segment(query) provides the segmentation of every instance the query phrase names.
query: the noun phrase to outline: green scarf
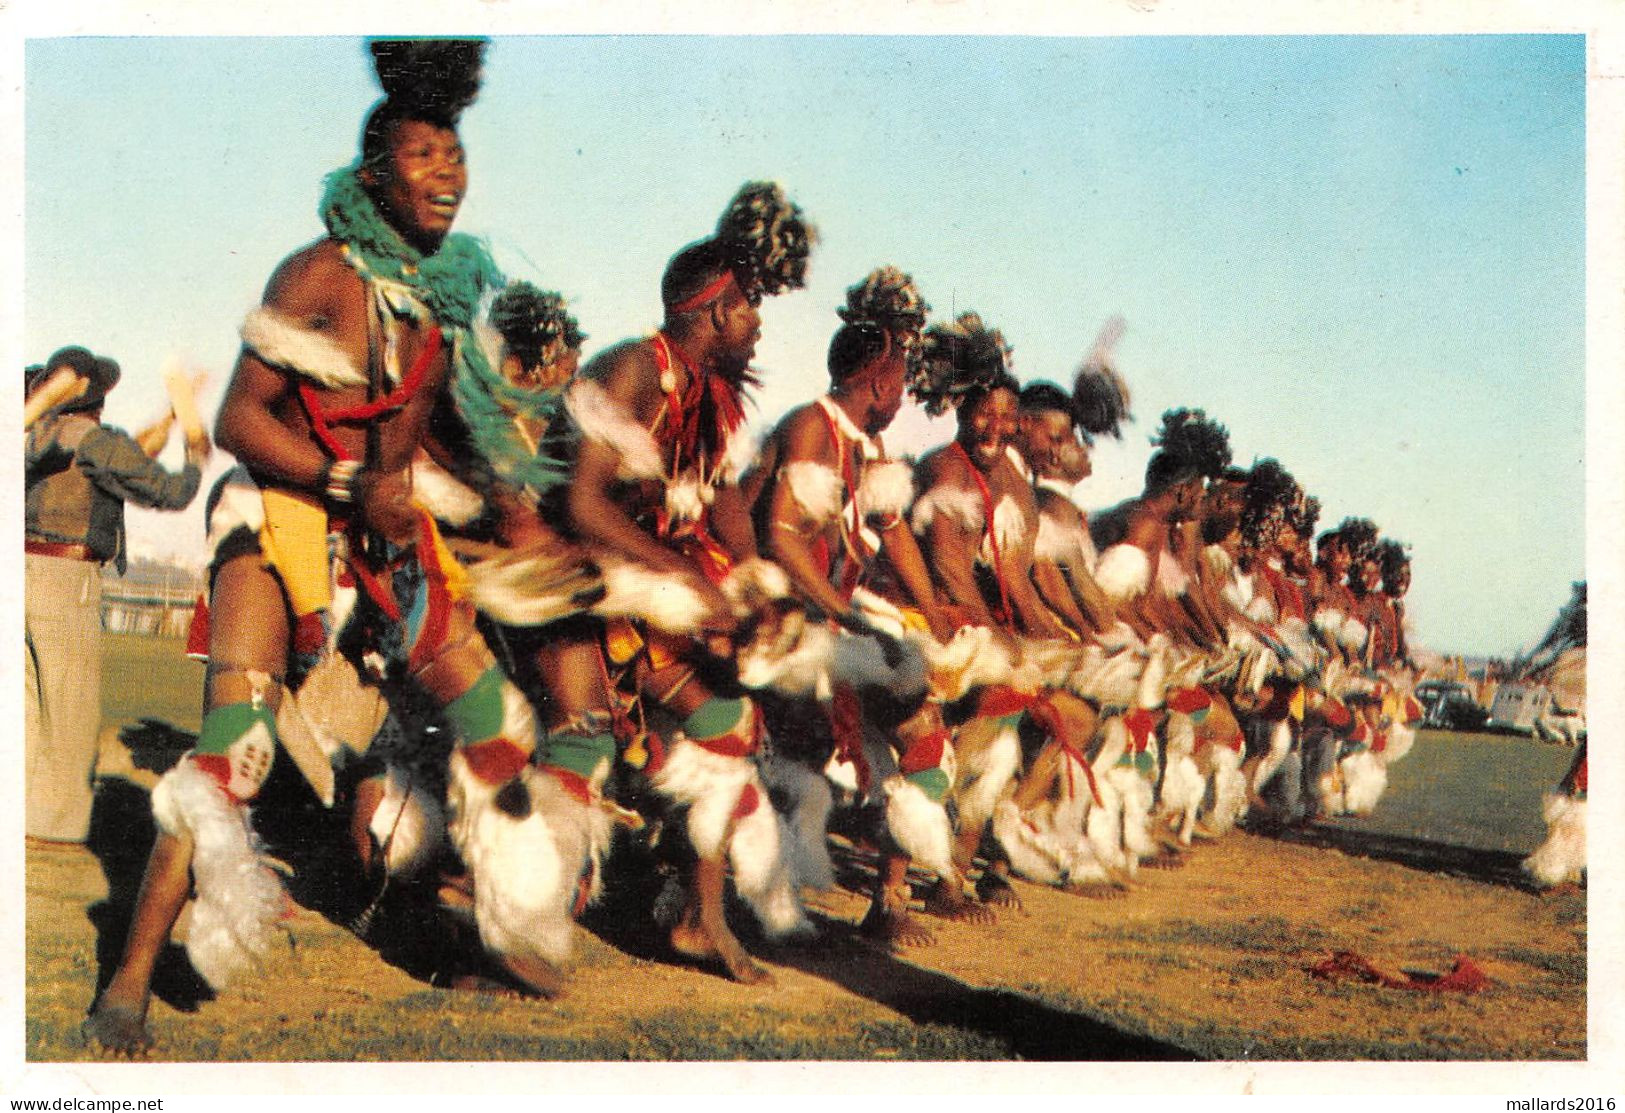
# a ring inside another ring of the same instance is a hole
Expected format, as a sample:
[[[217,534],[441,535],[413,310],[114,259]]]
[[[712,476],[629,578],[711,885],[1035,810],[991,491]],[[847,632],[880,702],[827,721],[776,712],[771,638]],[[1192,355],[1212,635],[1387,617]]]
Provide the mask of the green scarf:
[[[436,252],[426,255],[411,245],[389,224],[359,179],[359,163],[330,173],[325,180],[319,215],[332,236],[346,245],[363,276],[401,285],[426,307],[448,338],[453,355],[453,398],[477,449],[503,479],[542,492],[568,478],[568,468],[562,460],[530,453],[515,428],[513,412],[546,421],[560,410],[562,391],[528,392],[509,384],[490,362],[471,332],[485,295],[506,283],[483,240],[457,232],[447,235]]]

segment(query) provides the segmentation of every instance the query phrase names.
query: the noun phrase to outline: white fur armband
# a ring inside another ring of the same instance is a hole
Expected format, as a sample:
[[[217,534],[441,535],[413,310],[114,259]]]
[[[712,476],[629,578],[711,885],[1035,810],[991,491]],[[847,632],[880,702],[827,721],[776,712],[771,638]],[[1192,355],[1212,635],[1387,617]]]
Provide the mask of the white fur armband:
[[[994,512],[994,535],[1001,550],[1006,552],[1023,544],[1027,539],[1029,524],[1024,512],[1017,502],[1008,494],[999,500]]]
[[[1084,563],[1080,529],[1058,520],[1051,515],[1040,514],[1034,555],[1063,567],[1070,567]]]
[[[293,318],[266,307],[260,307],[250,312],[239,330],[245,347],[270,366],[296,373],[327,389],[334,390],[366,386],[365,369],[358,367],[347,351],[327,335],[307,328]]]
[[[859,486],[858,503],[867,519],[887,522],[902,518],[907,513],[914,498],[913,469],[904,461],[884,461],[867,464]]]
[[[802,460],[785,465],[783,478],[796,502],[800,504],[808,520],[820,527],[826,526],[840,515],[843,503],[844,487],[841,477],[832,468],[820,463]]]
[[[1095,571],[1095,581],[1110,601],[1117,603],[1145,594],[1150,585],[1151,568],[1149,555],[1137,546],[1127,543],[1120,543],[1110,547],[1103,553]]]
[[[787,597],[790,593],[790,583],[787,575],[779,565],[759,557],[753,557],[734,566],[719,587],[740,617],[756,611],[769,602]]]
[[[618,476],[628,479],[657,479],[666,474],[661,454],[650,432],[637,421],[597,383],[588,379],[576,379],[565,393],[565,409],[585,437],[610,447],[619,455]]]
[[[626,617],[642,619],[658,629],[677,634],[697,634],[708,612],[704,601],[686,577],[656,571],[646,566],[632,562],[601,562],[605,594],[592,610],[602,617]]]
[[[982,499],[977,492],[945,484],[932,488],[914,502],[910,523],[915,533],[922,534],[940,513],[968,532],[981,534],[985,521]]]
[[[1346,620],[1345,614],[1340,610],[1333,608],[1328,608],[1315,611],[1313,617],[1313,627],[1327,638],[1333,641],[1337,641],[1341,630]]]
[[[420,454],[411,462],[412,500],[439,521],[453,527],[465,526],[479,517],[485,507],[484,499],[474,490],[463,483],[428,456]]]
[[[1351,616],[1346,618],[1337,636],[1339,644],[1347,650],[1358,652],[1364,648],[1368,637],[1368,630],[1365,624]]]

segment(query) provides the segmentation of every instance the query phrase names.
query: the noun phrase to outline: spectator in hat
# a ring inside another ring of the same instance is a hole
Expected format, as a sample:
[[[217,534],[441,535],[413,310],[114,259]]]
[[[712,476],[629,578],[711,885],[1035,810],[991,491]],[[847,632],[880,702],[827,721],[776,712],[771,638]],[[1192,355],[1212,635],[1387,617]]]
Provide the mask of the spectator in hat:
[[[100,723],[100,602],[102,565],[112,560],[121,573],[126,564],[124,502],[166,510],[183,510],[196,495],[210,446],[206,436],[187,441],[184,468],[177,474],[164,469],[126,432],[100,423],[105,396],[120,380],[119,364],[79,346],[58,350],[42,367],[28,368],[27,387],[36,387],[64,366],[86,381],[86,390],[48,412],[29,430],[25,443],[25,706],[26,835],[31,845],[82,844],[88,833],[92,800],[91,781]]]

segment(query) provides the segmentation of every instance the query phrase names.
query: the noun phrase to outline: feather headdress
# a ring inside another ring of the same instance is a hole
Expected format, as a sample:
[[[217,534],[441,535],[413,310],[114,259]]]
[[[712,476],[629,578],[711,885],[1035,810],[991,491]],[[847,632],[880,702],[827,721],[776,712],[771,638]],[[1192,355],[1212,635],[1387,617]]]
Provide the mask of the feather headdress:
[[[1120,441],[1122,423],[1132,419],[1130,392],[1115,366],[1115,348],[1127,328],[1121,315],[1114,315],[1106,321],[1075,376],[1072,400],[1075,423],[1091,445],[1094,437],[1109,434]]]
[[[1321,500],[1317,496],[1303,495],[1296,503],[1288,508],[1288,517],[1291,524],[1301,537],[1307,538],[1312,536],[1322,508]]]
[[[846,291],[846,305],[836,310],[842,321],[852,325],[871,324],[907,338],[918,338],[924,329],[930,306],[924,301],[911,276],[892,266],[881,266]]]
[[[486,39],[375,39],[368,42],[377,76],[394,115],[428,120],[454,127],[462,112],[475,101],[480,88]]]
[[[563,407],[563,381],[553,381],[545,371],[571,350],[578,348],[584,338],[560,294],[541,290],[526,281],[506,286],[487,309],[488,325],[477,325],[471,342],[459,344],[459,353],[471,354],[478,349],[482,359],[462,359],[452,387],[457,409],[472,437],[474,445],[499,476],[515,484],[542,491],[568,477],[568,468],[550,437],[539,442],[525,426],[546,431],[553,426]],[[544,371],[540,385],[509,381],[501,371],[501,350],[493,331],[527,369],[540,366]]]
[[[1281,525],[1289,520],[1291,508],[1302,499],[1302,490],[1288,471],[1276,459],[1270,458],[1256,463],[1249,473],[1242,495],[1243,503],[1240,518],[1243,545],[1255,552],[1272,543]]]
[[[754,299],[804,287],[810,250],[818,236],[799,206],[789,200],[779,183],[756,181],[744,184],[721,215],[714,238],[722,249],[744,295]]]
[[[1378,542],[1379,532],[1377,525],[1370,519],[1366,518],[1346,517],[1339,526],[1336,532],[1352,559],[1356,564],[1370,557]]]
[[[936,324],[925,330],[920,360],[908,383],[910,394],[933,416],[958,408],[968,395],[991,388],[1009,375],[1008,366],[1012,350],[998,330],[988,328],[977,313],[966,311],[949,324]]]
[[[908,375],[915,375],[920,360],[924,328],[930,307],[924,300],[910,276],[893,266],[881,266],[846,291],[846,305],[836,310],[847,326],[878,329],[902,345]]]
[[[1411,564],[1411,558],[1406,544],[1394,539],[1384,539],[1375,546],[1375,555],[1380,565],[1384,590],[1391,593],[1395,590],[1401,572]]]
[[[574,316],[567,311],[565,299],[556,292],[542,290],[529,282],[520,281],[509,284],[494,300],[489,311],[490,323],[501,335],[510,352],[518,356],[527,368],[551,366],[572,349],[579,349],[585,338]]]
[[[1207,417],[1203,410],[1179,408],[1164,412],[1161,427],[1152,438],[1152,444],[1158,447],[1148,466],[1148,481],[1155,477],[1164,485],[1199,476],[1211,478],[1219,476],[1231,460],[1227,428]]]

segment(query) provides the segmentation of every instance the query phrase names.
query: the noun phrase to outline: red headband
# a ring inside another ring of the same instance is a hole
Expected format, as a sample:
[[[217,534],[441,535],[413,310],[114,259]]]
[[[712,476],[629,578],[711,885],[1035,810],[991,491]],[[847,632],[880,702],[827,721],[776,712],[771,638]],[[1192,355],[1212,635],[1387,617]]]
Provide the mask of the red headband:
[[[692,296],[667,307],[669,312],[679,314],[692,312],[707,304],[719,295],[733,277],[731,272],[725,271],[700,291]]]

